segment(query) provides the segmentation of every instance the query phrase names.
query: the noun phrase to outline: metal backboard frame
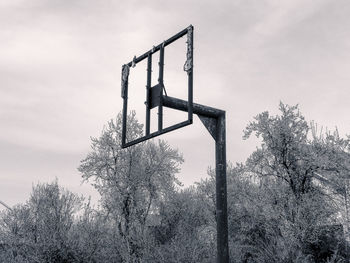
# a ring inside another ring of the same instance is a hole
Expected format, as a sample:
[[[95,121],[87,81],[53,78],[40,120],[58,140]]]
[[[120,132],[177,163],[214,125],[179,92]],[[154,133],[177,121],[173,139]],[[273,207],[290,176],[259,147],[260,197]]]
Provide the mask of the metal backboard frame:
[[[121,96],[123,99],[123,115],[122,138],[122,148],[125,148],[160,135],[186,126],[192,124],[193,120],[193,27],[191,24],[190,26],[176,34],[167,40],[156,46],[142,55],[138,57],[135,56],[132,61],[122,66],[122,87]],[[172,43],[187,34],[187,58],[184,67],[184,71],[186,71],[188,76],[188,95],[187,106],[188,118],[184,121],[165,128],[163,126],[163,111],[164,99],[167,95],[165,91],[163,78],[164,74],[164,56],[165,48]],[[144,136],[129,142],[126,141],[127,127],[128,85],[128,80],[130,68],[136,66],[136,64],[142,61],[147,58],[147,74],[146,97],[145,106],[146,104],[146,111],[145,134]],[[153,86],[151,82],[152,78],[152,55],[159,51],[159,68],[158,83]],[[158,130],[154,132],[150,133],[150,124],[151,120],[150,115],[151,109],[156,107],[158,107]]]
[[[215,141],[216,179],[216,210],[217,232],[217,263],[229,263],[228,231],[227,200],[226,165],[226,116],[225,111],[199,104],[193,102],[193,96],[192,92],[193,84],[193,27],[190,26],[180,32],[139,57],[134,57],[134,60],[123,66],[122,73],[122,98],[124,99],[123,112],[122,143],[123,148],[130,146],[154,137],[188,125],[192,123],[192,115],[196,114],[199,118]],[[130,67],[146,58],[148,59],[147,67],[146,118],[146,127],[145,136],[126,143],[126,131],[128,91],[128,77]],[[188,75],[188,101],[175,98],[163,94],[164,88],[163,80],[164,62],[164,51],[165,47],[180,38],[187,34],[188,39],[187,44],[187,59],[184,68]],[[174,109],[186,112],[188,113],[188,120],[179,123],[163,129],[163,106]],[[152,54],[160,50],[159,71],[159,75],[158,84],[152,87],[151,82]],[[150,110],[155,107],[158,107],[158,131],[150,133]]]

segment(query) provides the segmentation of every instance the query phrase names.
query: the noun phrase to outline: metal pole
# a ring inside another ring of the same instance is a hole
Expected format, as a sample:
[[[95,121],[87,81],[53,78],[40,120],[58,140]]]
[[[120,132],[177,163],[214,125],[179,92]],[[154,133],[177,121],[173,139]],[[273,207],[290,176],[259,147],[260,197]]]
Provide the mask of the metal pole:
[[[147,83],[146,90],[147,88],[146,95],[146,125],[145,134],[148,135],[150,134],[150,102],[150,91],[151,87],[152,71],[152,54],[148,54],[147,69]]]
[[[229,263],[228,236],[227,208],[227,194],[226,171],[226,143],[225,112],[217,118],[216,135],[215,145],[216,151],[216,205],[217,227],[217,263]]]
[[[163,79],[164,69],[164,49],[163,45],[160,49],[159,68],[159,77],[158,82],[160,86],[161,90],[160,89],[160,94],[158,110],[158,131],[162,131],[163,127],[163,89],[164,83]]]
[[[200,116],[205,116],[209,122],[203,123],[210,132],[211,128],[211,123],[216,123],[214,138],[215,142],[216,170],[216,208],[217,230],[217,263],[229,263],[228,235],[227,194],[226,169],[226,128],[225,111],[194,103],[193,106],[193,113],[197,114]],[[172,98],[164,95],[164,106],[184,111],[188,109],[186,102],[179,99]]]
[[[346,238],[345,246],[346,244],[346,253],[348,253],[349,249],[348,241],[349,235],[349,213],[348,202],[348,198],[347,193],[348,195],[349,180],[345,180],[345,185],[344,189],[345,191],[344,196],[345,200],[346,218],[346,235],[345,240]]]
[[[217,231],[217,263],[229,263],[228,235],[227,204],[227,194],[226,171],[226,134],[225,111],[210,107],[194,103],[193,104],[193,113],[198,115],[205,126],[213,137],[215,141],[216,171],[216,209]],[[163,106],[183,111],[188,111],[189,107],[188,102],[183,100],[167,96],[161,94],[162,100],[161,102]],[[160,134],[158,131],[145,137],[135,140],[126,146],[129,146],[154,137]],[[159,126],[161,132],[167,132],[176,129],[176,125],[162,130],[162,125]],[[182,123],[177,125],[182,125]]]

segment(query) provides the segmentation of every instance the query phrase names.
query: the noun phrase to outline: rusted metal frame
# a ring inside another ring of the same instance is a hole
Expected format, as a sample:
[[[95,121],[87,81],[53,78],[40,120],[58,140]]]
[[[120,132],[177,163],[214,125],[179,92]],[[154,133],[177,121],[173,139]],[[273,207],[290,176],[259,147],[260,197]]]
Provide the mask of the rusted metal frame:
[[[155,46],[149,51],[138,57],[134,56],[133,60],[122,66],[128,69],[134,66],[139,62],[150,56],[156,52],[163,49],[163,68],[158,70],[164,70],[164,48],[168,45],[187,34],[190,40],[191,45],[190,48],[193,58],[193,26],[191,25],[173,36],[159,45]],[[126,142],[127,103],[128,86],[127,80],[122,88],[123,108],[123,115],[122,138],[122,148],[128,147],[126,146],[131,144]],[[188,83],[189,87],[188,96],[187,108],[188,114],[188,120],[182,123],[187,123],[191,124],[193,121],[193,106],[192,108],[193,100],[193,63],[191,68],[188,72]],[[146,105],[146,128],[145,132],[146,136],[145,139],[149,137],[150,133],[150,115],[151,105],[151,92],[153,88],[151,87],[151,83],[148,83],[148,79],[151,80],[151,77],[147,76],[147,83],[150,88],[147,88]],[[164,97],[163,94],[164,84],[159,97],[159,105],[158,124],[158,133],[151,133],[160,135],[165,132],[159,132],[163,130],[163,117],[162,119],[163,112],[162,108],[163,104],[162,101]],[[174,129],[172,128],[179,125],[173,125],[165,130]],[[148,70],[148,75],[151,74],[151,66],[149,72]],[[180,122],[179,126],[182,127],[181,124]],[[160,78],[163,79],[162,75]]]
[[[151,88],[152,72],[152,54],[148,54],[147,71],[147,77],[146,96],[146,121],[145,134],[148,135],[150,134],[150,112],[151,110],[150,105],[150,92]]]
[[[159,103],[158,110],[158,132],[161,132],[163,128],[163,107],[162,103],[164,84],[163,78],[164,76],[164,47],[163,45],[160,49],[159,66],[159,75],[158,82],[161,88],[160,91]]]
[[[153,133],[149,134],[149,127],[147,133],[147,114],[146,117],[146,136],[135,140],[131,142],[126,143],[126,130],[128,82],[126,78],[125,84],[122,90],[122,96],[124,100],[123,105],[123,120],[122,143],[122,147],[125,148],[160,135],[188,125],[192,123],[192,117],[193,113],[198,115],[205,126],[215,140],[216,170],[216,195],[217,233],[217,262],[222,263],[229,263],[228,236],[227,209],[227,193],[226,170],[226,139],[225,116],[225,112],[221,110],[198,104],[193,104],[193,64],[188,73],[188,81],[189,89],[187,102],[183,100],[178,99],[167,96],[163,96],[163,78],[164,48],[168,45],[185,35],[191,30],[193,34],[193,27],[190,26],[157,46],[154,46],[151,50],[136,58],[124,66],[130,67],[141,61],[147,57],[149,58],[152,54],[160,50],[163,55],[163,60],[160,58],[160,69],[159,84],[162,84],[161,88],[161,92],[159,96],[161,111],[158,117],[158,131]],[[164,106],[179,110],[188,112],[188,120],[174,125],[162,130],[162,106]],[[150,103],[150,95],[151,83],[148,82],[150,78],[148,74],[147,85],[147,97],[146,102]],[[191,46],[191,52],[193,57],[193,46]],[[191,37],[191,43],[193,43],[193,35]],[[148,104],[148,110],[150,110],[150,104]]]
[[[155,46],[150,50],[141,55],[128,63],[127,64],[130,68],[132,65],[133,61],[135,62],[133,63],[138,63],[147,58],[149,54],[152,54],[160,50],[162,46],[165,47],[187,34],[188,30],[188,28],[186,28],[178,33],[167,40],[156,46]],[[189,26],[192,27],[193,29],[193,26]]]

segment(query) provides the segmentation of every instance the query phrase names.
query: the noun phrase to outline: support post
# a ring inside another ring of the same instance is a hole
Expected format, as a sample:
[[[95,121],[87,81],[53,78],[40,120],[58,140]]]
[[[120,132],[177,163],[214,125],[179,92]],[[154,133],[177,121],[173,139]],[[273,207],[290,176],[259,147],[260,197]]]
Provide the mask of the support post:
[[[216,159],[216,202],[217,236],[217,263],[229,263],[228,237],[228,232],[227,209],[227,194],[226,171],[226,142],[225,113],[219,115],[217,119],[215,147]]]
[[[227,194],[226,169],[226,128],[225,111],[210,107],[194,103],[193,106],[193,113],[197,114],[212,136],[215,140],[216,171],[216,209],[217,231],[217,263],[229,263],[228,235]],[[163,96],[163,106],[183,111],[188,111],[188,105],[185,101],[167,96]],[[204,116],[207,120],[203,120]],[[216,126],[212,125],[216,122]]]

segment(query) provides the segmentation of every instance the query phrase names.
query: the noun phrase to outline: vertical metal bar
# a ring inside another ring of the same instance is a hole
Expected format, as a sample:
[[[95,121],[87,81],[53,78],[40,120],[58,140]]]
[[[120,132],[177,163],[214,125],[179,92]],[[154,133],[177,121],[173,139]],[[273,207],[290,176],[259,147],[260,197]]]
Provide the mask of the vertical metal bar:
[[[146,96],[146,127],[145,131],[146,135],[149,135],[150,133],[150,95],[152,70],[152,54],[150,53],[148,54],[147,73],[147,77]]]
[[[163,80],[164,68],[164,47],[163,45],[160,49],[159,69],[159,77],[158,82],[161,87],[160,94],[160,103],[158,107],[158,131],[161,131],[163,128],[163,104],[162,100],[163,94],[163,88],[164,84]]]
[[[226,173],[226,145],[225,112],[217,118],[217,125],[216,130],[217,134],[216,139],[216,201],[217,231],[217,263],[229,263],[228,237],[227,207],[227,196]]]
[[[126,88],[125,87],[126,91],[125,90],[126,95],[123,99],[123,112],[122,119],[123,117],[122,134],[122,146],[126,144],[126,137],[127,121],[127,86]]]
[[[123,107],[122,120],[123,118],[122,131],[122,147],[126,144],[127,122],[127,110],[128,90],[128,83],[129,69],[127,65],[124,65],[122,68],[122,88]]]
[[[194,68],[193,61],[194,61],[193,56],[193,35],[194,31],[192,28],[191,40],[190,40],[192,44],[191,45],[192,64],[188,77],[188,88],[189,86],[188,93],[188,118],[192,124],[193,118],[193,108],[189,106],[192,105],[193,105],[193,66]]]

